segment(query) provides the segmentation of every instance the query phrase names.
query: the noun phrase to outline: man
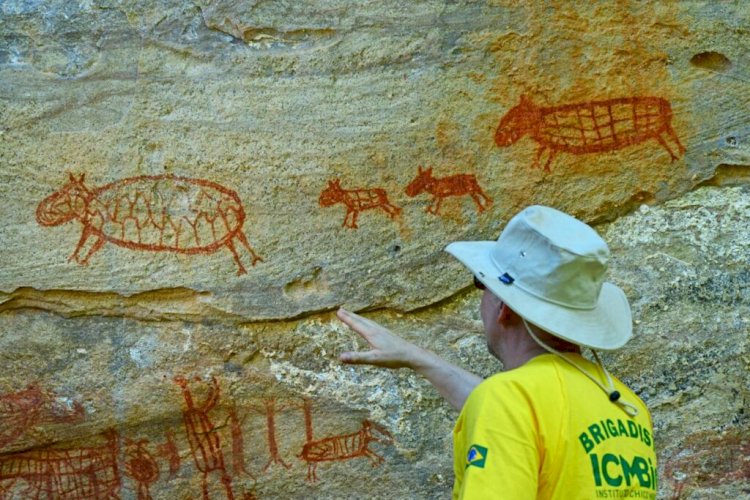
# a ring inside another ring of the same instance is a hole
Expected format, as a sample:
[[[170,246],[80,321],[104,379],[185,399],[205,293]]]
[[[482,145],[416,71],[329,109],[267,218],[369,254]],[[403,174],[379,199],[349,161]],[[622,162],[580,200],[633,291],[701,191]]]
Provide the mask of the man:
[[[651,417],[645,405],[634,393],[605,369],[594,349],[611,350],[622,347],[632,336],[631,310],[623,291],[604,280],[609,254],[608,246],[591,227],[568,215],[548,207],[532,206],[519,213],[508,224],[497,241],[455,242],[445,248],[475,274],[475,283],[483,292],[480,308],[488,350],[503,363],[504,371],[484,380],[442,359],[436,355],[403,340],[372,321],[342,309],[337,316],[369,343],[370,351],[341,353],[340,358],[344,363],[363,363],[389,368],[408,367],[425,376],[460,414],[454,429],[454,498],[561,499],[620,498],[656,498],[656,464]],[[581,356],[581,346],[593,349],[595,363]]]

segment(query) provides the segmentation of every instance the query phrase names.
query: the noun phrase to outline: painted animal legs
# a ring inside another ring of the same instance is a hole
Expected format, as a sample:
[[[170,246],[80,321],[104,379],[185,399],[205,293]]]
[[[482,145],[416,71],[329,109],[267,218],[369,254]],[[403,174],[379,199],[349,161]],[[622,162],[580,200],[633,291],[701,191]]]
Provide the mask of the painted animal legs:
[[[663,148],[666,149],[669,154],[670,154],[671,160],[673,162],[678,159],[669,147],[666,142],[661,136],[662,135],[656,135],[656,139]]]
[[[358,229],[357,220],[359,213],[357,210],[348,209],[344,220],[343,227],[346,227],[354,229]]]
[[[432,205],[428,206],[427,211],[428,212],[437,215],[439,214],[439,210],[443,199],[442,197],[438,197],[436,196],[433,201]]]
[[[313,483],[317,481],[317,477],[316,472],[317,463],[312,462],[308,462],[308,472],[307,477],[308,481],[312,482]]]
[[[83,259],[80,260],[79,253],[92,233],[90,229],[87,226],[83,231],[80,239],[73,253],[68,260],[74,260],[80,264],[84,265],[88,264],[90,257],[103,246],[105,240],[99,236],[92,246],[85,255]]]
[[[240,231],[236,232],[236,236],[240,241],[240,242],[251,254],[253,257],[252,264],[254,267],[258,261],[263,262],[263,259],[258,255],[255,252],[250,245],[244,233]]]
[[[474,201],[478,208],[478,212],[483,212],[493,201],[487,197],[484,193],[480,192],[471,192],[470,195]],[[484,206],[482,203],[482,198],[486,204]]]
[[[536,154],[533,162],[530,168],[539,168],[541,159],[544,153],[548,148],[545,146],[539,146],[536,152]],[[550,166],[553,160],[557,156],[557,151],[553,150],[550,150],[547,159],[543,168],[545,172],[550,172]]]
[[[679,154],[684,154],[686,151],[685,147],[682,145],[678,137],[675,132],[671,127],[672,126],[667,125],[666,131],[667,133],[672,139],[675,143],[677,145]]]
[[[245,269],[240,260],[237,252],[231,239],[227,239],[226,245],[232,253],[234,257],[234,259],[238,266],[238,270],[237,275],[239,276],[247,273],[246,269]]]
[[[544,171],[547,172],[551,172],[550,166],[553,160],[557,154],[557,152],[553,150],[551,150],[549,154],[548,158],[544,166]]]
[[[364,455],[371,459],[373,467],[377,466],[384,462],[384,458],[376,453],[369,449],[365,449],[364,451]]]
[[[539,166],[539,162],[546,148],[545,146],[539,146],[536,151],[535,157],[532,163],[531,168],[535,169],[540,167]]]

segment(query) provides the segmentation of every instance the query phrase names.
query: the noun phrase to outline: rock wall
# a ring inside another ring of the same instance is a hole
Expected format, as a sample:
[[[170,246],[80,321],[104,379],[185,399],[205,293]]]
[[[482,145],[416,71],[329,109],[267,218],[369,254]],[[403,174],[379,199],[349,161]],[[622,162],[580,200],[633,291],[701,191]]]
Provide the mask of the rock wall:
[[[501,367],[485,350],[469,275],[441,249],[451,240],[495,238],[507,220],[523,206],[539,203],[557,207],[597,226],[614,252],[610,278],[624,288],[634,308],[635,338],[622,352],[607,354],[606,361],[652,407],[659,453],[660,498],[740,497],[750,492],[748,305],[750,135],[746,62],[748,9],[738,3],[597,2],[585,8],[569,2],[320,0],[313,2],[210,1],[7,1],[0,3],[0,236],[5,264],[0,269],[0,488],[17,497],[228,498],[431,498],[449,495],[452,479],[450,430],[456,416],[425,382],[412,374],[342,366],[336,356],[358,342],[331,314],[340,305],[364,312],[420,344],[487,376]],[[333,443],[348,445],[348,453],[334,451]],[[43,475],[26,472],[48,463]]]

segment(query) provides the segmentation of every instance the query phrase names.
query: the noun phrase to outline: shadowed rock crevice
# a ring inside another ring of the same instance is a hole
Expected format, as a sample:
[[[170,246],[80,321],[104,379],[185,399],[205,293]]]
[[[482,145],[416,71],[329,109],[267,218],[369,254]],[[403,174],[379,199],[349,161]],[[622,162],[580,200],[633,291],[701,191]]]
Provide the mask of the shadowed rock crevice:
[[[716,168],[712,177],[701,182],[698,186],[716,186],[720,187],[746,185],[750,184],[750,164],[719,164]]]
[[[66,317],[94,316],[125,317],[146,321],[172,321],[176,320],[199,321],[209,318],[219,321],[237,320],[237,318],[213,308],[204,302],[212,295],[207,292],[198,292],[185,288],[160,289],[143,292],[127,296],[110,292],[95,292],[59,289],[55,290],[40,290],[30,287],[21,287],[9,293],[0,295],[0,313],[30,309],[50,312]]]
[[[690,63],[695,66],[700,68],[718,72],[725,72],[730,70],[733,65],[729,58],[720,52],[712,51],[697,53],[690,59]]]

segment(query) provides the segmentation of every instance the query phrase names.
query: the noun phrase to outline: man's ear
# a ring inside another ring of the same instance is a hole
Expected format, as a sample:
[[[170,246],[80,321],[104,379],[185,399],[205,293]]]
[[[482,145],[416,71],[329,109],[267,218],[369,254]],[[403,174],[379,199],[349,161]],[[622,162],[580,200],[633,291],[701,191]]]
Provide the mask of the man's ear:
[[[503,302],[499,312],[497,320],[499,324],[502,323],[507,323],[514,320],[516,313],[513,311]]]

